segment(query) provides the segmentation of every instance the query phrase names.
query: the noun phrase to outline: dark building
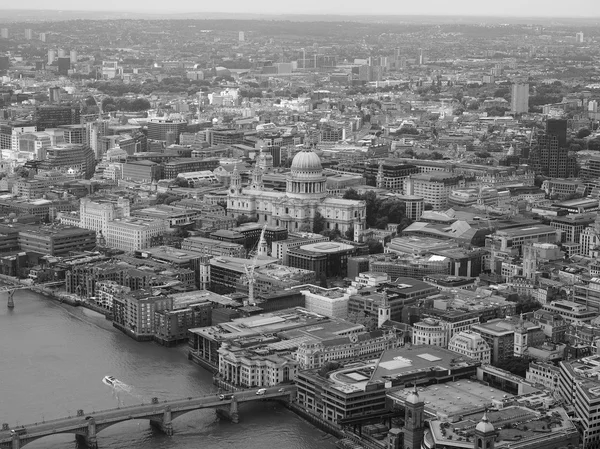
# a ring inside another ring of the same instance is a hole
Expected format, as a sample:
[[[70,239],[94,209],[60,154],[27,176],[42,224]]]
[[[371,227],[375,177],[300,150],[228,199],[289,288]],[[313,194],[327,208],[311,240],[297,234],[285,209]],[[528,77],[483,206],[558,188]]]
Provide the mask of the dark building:
[[[96,233],[93,231],[76,227],[64,226],[34,226],[28,225],[19,231],[19,243],[22,250],[47,255],[67,255],[71,252],[85,251],[93,249],[96,245]]]
[[[58,60],[58,71],[59,75],[62,75],[67,76],[69,71],[71,67],[71,62],[69,57],[59,57]]]
[[[244,143],[244,132],[234,129],[223,129],[219,130],[215,129],[209,129],[208,132],[207,140],[211,146],[220,145],[227,145],[240,144]]]
[[[546,126],[546,132],[548,135],[555,136],[558,138],[559,147],[565,147],[567,140],[567,127],[568,125],[567,120],[559,119],[548,119]]]
[[[187,125],[187,121],[178,119],[155,118],[150,120],[148,123],[148,140],[155,140],[167,142],[168,138],[174,140],[170,143],[179,143],[180,134],[186,131]]]
[[[370,259],[366,256],[360,256],[358,257],[353,257],[348,259],[348,275],[347,275],[349,279],[353,279],[357,277],[360,273],[369,271],[369,265]]]
[[[0,56],[0,76],[4,76],[6,75],[9,68],[9,57],[7,56]]]
[[[215,169],[219,166],[219,160],[216,158],[209,158],[205,159],[201,158],[179,158],[164,164],[164,171],[163,173],[164,179],[173,179],[177,177],[179,173],[185,173],[210,170],[211,171]]]
[[[242,234],[245,238],[245,248],[250,251],[256,248],[259,242],[264,225],[256,223],[247,223],[232,229],[231,231]],[[288,237],[288,230],[282,227],[274,226],[266,226],[265,231],[265,239],[269,248],[271,248],[273,241],[277,241],[286,240]]]
[[[532,149],[530,153],[530,162],[537,174],[541,174],[553,178],[567,178],[575,176],[577,171],[576,157],[570,153],[566,146],[567,120],[548,120],[547,125],[546,133],[538,136],[537,143]]]
[[[36,108],[35,115],[35,121],[39,132],[48,128],[56,128],[62,125],[71,125],[80,123],[80,107],[50,105],[48,106],[40,106]]]
[[[348,259],[352,257],[360,254],[360,248],[343,243],[335,242],[320,242],[322,243],[311,244],[296,248],[288,249],[288,265],[291,267],[314,271],[319,279],[337,277],[346,277],[348,269]]]
[[[46,159],[42,161],[38,164],[38,168],[42,170],[55,170],[63,173],[72,170],[81,172],[86,179],[90,179],[94,173],[95,167],[95,156],[93,150],[88,146],[80,144],[61,144],[51,147],[46,150]]]

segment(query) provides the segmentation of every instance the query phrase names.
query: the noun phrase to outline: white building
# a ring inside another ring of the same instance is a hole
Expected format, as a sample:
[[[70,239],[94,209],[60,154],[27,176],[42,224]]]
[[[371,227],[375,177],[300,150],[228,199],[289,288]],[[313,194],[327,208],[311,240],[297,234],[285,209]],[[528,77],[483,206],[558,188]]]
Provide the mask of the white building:
[[[511,104],[511,112],[516,114],[528,112],[529,108],[529,84],[525,83],[524,84],[516,83],[512,85]]]
[[[231,182],[228,194],[228,212],[235,217],[242,215],[254,216],[258,218],[258,222],[283,227],[291,231],[300,231],[302,227],[312,228],[318,212],[323,219],[325,229],[338,229],[342,234],[353,227],[356,233],[360,233],[364,227],[366,219],[366,205],[364,201],[346,200],[327,196],[326,181],[319,156],[311,150],[303,150],[294,157],[286,183],[286,192],[265,190],[262,179],[263,171],[259,166],[254,169],[250,186],[243,189],[240,173],[235,169],[231,176]]]
[[[526,380],[527,380],[533,383],[542,385],[547,389],[553,392],[558,388],[560,373],[560,368],[549,363],[537,362],[531,361],[526,372]]]
[[[422,321],[418,322],[413,325],[412,340],[412,345],[427,345],[438,346],[446,348],[448,343],[446,329],[439,321],[427,318]]]
[[[121,285],[114,281],[109,280],[105,280],[96,282],[95,288],[96,300],[95,298],[96,303],[102,307],[106,308],[108,310],[112,310],[114,297],[118,298],[125,294],[130,292],[131,290],[129,287]]]
[[[479,323],[479,317],[467,318],[455,321],[447,321],[430,318],[426,318],[419,322],[413,324],[413,337],[412,342],[416,345],[422,344],[440,346],[446,348],[453,337],[457,334],[464,331],[469,331],[473,325]]]
[[[105,235],[104,235],[107,246],[129,252],[148,248],[152,246],[152,239],[167,232],[167,226],[164,220],[151,220],[124,218],[118,219],[108,222]]]
[[[431,205],[435,211],[444,210],[448,208],[448,200],[452,190],[469,187],[478,183],[474,182],[466,182],[463,176],[453,174],[449,172],[439,171],[434,172],[414,174],[404,179],[404,194],[423,198],[424,203]]]
[[[193,187],[197,185],[208,184],[218,184],[219,182],[218,178],[213,172],[209,170],[204,171],[188,172],[178,174],[178,178],[182,178],[189,182],[190,187]]]
[[[448,349],[459,354],[481,361],[483,365],[491,363],[491,350],[489,346],[481,336],[480,334],[469,331],[461,331],[452,337],[448,345]]]
[[[315,341],[311,341],[303,342],[298,348],[296,355],[300,369],[310,369],[319,368],[330,361],[356,360],[376,358],[385,350],[398,348],[402,343],[393,331],[383,332],[379,331],[369,332],[354,333],[350,335],[333,340]]]
[[[110,202],[95,202],[87,198],[82,198],[80,204],[80,222],[79,227],[100,232],[106,236],[108,229],[108,224],[113,220],[122,218],[126,218],[130,216],[130,205],[129,200],[123,198],[119,198],[116,203]]]
[[[311,312],[329,317],[340,318],[346,318],[348,315],[348,303],[350,294],[338,288],[327,289],[315,286],[311,286],[307,289],[302,288],[300,292],[304,295],[305,301],[305,308]]]
[[[369,271],[360,273],[352,282],[352,287],[358,288],[371,287],[377,287],[383,283],[390,282],[390,276],[386,273],[374,272]]]
[[[290,356],[288,357],[264,349],[255,351],[251,349],[244,351],[238,351],[230,347],[230,343],[223,343],[218,350],[219,356],[219,372],[223,380],[229,383],[248,388],[275,386],[283,382],[288,382],[296,378],[298,371],[298,362]]]

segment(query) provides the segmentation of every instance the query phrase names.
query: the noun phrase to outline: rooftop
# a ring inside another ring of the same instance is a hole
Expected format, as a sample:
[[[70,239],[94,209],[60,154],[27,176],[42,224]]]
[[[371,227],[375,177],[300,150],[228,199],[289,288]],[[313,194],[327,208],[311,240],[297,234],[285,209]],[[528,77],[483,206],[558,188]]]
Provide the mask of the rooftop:
[[[495,399],[501,399],[512,398],[513,394],[508,394],[503,391],[476,381],[466,380],[451,382],[419,388],[418,392],[420,399],[424,401],[426,410],[433,415],[444,416],[453,416],[475,410],[479,410],[490,404]],[[388,395],[402,403],[413,390],[412,388],[395,391]]]
[[[337,242],[329,241],[331,242],[320,242],[301,246],[300,249],[307,251],[311,251],[319,253],[336,253],[336,252],[353,250],[355,248],[351,245]]]

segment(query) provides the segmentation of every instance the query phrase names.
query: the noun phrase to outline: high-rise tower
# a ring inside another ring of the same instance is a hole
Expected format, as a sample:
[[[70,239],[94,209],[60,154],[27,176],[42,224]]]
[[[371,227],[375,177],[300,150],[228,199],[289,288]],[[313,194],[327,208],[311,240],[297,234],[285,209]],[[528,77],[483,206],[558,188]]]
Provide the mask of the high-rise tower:
[[[511,113],[515,114],[519,114],[528,112],[529,108],[529,83],[516,83],[512,85],[511,98]]]

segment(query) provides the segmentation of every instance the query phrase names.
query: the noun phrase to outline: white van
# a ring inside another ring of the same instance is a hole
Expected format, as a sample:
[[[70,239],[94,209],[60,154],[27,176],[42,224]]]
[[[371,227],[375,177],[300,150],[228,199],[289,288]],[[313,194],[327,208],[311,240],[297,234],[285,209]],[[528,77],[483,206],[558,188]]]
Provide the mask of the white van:
[[[264,388],[257,390],[256,395],[263,395],[265,394],[267,390]]]

